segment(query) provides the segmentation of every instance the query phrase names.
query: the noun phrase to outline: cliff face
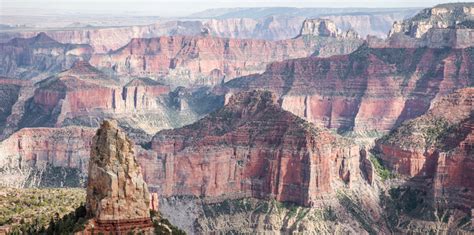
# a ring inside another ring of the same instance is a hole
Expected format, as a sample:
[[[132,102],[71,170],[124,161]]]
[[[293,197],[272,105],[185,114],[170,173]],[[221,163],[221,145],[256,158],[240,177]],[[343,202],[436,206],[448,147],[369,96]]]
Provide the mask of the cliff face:
[[[474,31],[472,24],[474,20],[474,4],[470,3],[454,3],[452,4],[445,4],[439,5],[433,8],[429,8],[422,11],[414,17],[394,24],[389,36],[388,44],[392,47],[415,47],[426,46],[436,48],[446,47],[446,46],[458,48],[472,47],[474,43],[473,37]]]
[[[459,49],[446,48],[442,49],[419,48],[415,49],[383,48],[370,48],[363,46],[356,51],[348,55],[320,58],[313,57],[276,62],[269,65],[264,73],[260,75],[252,75],[236,79],[225,84],[230,93],[241,90],[252,89],[264,89],[274,91],[281,99],[280,103],[283,108],[319,126],[344,130],[367,131],[373,130],[386,131],[406,120],[416,117],[425,113],[434,101],[456,89],[472,85],[472,80],[474,53],[473,48]]]
[[[83,186],[87,175],[87,165],[89,157],[91,140],[94,133],[93,129],[80,127],[70,127],[66,128],[26,128],[17,132],[0,143],[0,160],[1,172],[0,176],[2,186],[17,187],[78,187]]]
[[[321,56],[326,56],[349,53],[356,49],[363,42],[359,39],[346,39],[331,37],[308,36],[280,41],[272,41],[216,38],[208,36],[201,37],[173,36],[147,39],[134,39],[128,44],[120,49],[107,54],[97,54],[92,57],[91,64],[99,68],[108,69],[123,75],[163,77],[173,83],[196,84],[218,84],[236,77],[264,71],[267,64],[273,61],[278,61],[293,58],[305,57],[314,54]]]
[[[201,196],[212,199],[238,198],[248,196],[259,198],[274,198],[279,201],[288,201],[308,206],[312,205],[320,198],[333,194],[339,182],[349,184],[357,182],[359,174],[359,148],[348,140],[335,136],[327,131],[316,129],[301,119],[281,109],[277,104],[275,98],[270,92],[253,92],[235,94],[225,107],[191,125],[173,130],[159,132],[152,140],[152,149],[158,155],[145,158],[144,171],[145,178],[153,190],[164,196],[188,195]]]
[[[19,127],[52,126],[58,127],[67,124],[67,125],[74,124],[75,120],[87,116],[89,120],[113,116],[126,116],[131,113],[142,114],[152,114],[158,112],[162,113],[162,105],[158,102],[158,97],[165,96],[170,92],[169,87],[148,78],[135,78],[127,83],[113,79],[99,71],[86,62],[77,62],[72,68],[42,81],[38,83],[31,97],[26,103],[26,109],[21,115]],[[86,125],[83,122],[78,124]]]
[[[92,53],[92,49],[89,45],[66,44],[59,43],[49,37],[45,33],[41,33],[32,38],[23,39],[17,38],[5,43],[0,43],[0,75],[9,77],[30,78],[44,72],[49,73],[58,72],[70,68],[76,61],[87,60],[89,59]]]
[[[473,157],[474,135],[473,109],[474,93],[474,88],[464,88],[443,98],[432,107],[426,114],[412,120],[405,122],[391,133],[377,142],[377,148],[381,153],[382,158],[393,170],[402,175],[419,178],[426,178],[434,181],[433,188],[435,198],[443,203],[449,202],[451,206],[455,205],[470,209],[474,204],[474,198],[472,194],[474,187],[472,182],[474,161]]]

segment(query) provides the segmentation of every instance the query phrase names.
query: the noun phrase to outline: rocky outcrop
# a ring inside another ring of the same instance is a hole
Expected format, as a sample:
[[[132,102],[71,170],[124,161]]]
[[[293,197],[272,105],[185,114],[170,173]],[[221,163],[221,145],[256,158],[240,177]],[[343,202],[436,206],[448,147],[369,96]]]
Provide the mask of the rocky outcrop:
[[[474,139],[474,124],[473,120],[474,110],[474,88],[465,88],[443,98],[438,102],[424,115],[404,123],[388,135],[378,141],[376,146],[379,151],[384,162],[392,169],[398,173],[405,176],[426,179],[434,181],[433,189],[435,199],[451,206],[460,206],[464,208],[472,208],[474,204],[472,177],[474,177],[472,170],[474,163],[473,153]]]
[[[449,47],[462,48],[470,47],[474,46],[474,39],[473,41],[474,29],[471,24],[474,20],[474,4],[470,3],[454,3],[450,4],[444,4],[423,10],[415,16],[404,21],[395,23],[389,35],[389,39],[384,46],[397,47],[420,47],[425,46],[435,48]]]
[[[445,48],[441,49],[427,48],[408,49],[392,48],[372,48],[363,46],[356,51],[348,55],[336,56],[328,58],[322,58],[312,57],[271,63],[262,75],[252,75],[236,79],[225,84],[227,91],[231,93],[238,91],[252,89],[264,89],[272,91],[279,95],[281,107],[321,127],[336,128],[341,131],[369,131],[373,130],[382,131],[390,130],[404,121],[424,114],[435,100],[455,90],[472,85],[472,80],[474,52],[472,48],[461,49]]]
[[[135,230],[148,229],[152,226],[149,211],[150,195],[148,191],[147,185],[143,179],[140,167],[135,159],[134,144],[129,140],[124,132],[118,129],[117,122],[113,121],[104,121],[99,129],[93,139],[89,164],[86,205],[88,215],[94,218],[95,224],[93,232],[111,231],[116,232],[118,231],[125,233],[135,225]]]
[[[0,76],[4,76],[22,78],[30,78],[45,73],[49,74],[70,68],[76,61],[88,60],[92,53],[92,49],[89,45],[67,44],[62,44],[52,39],[44,33],[40,33],[34,37],[25,39],[17,38],[5,43],[0,43]]]
[[[336,188],[342,185],[356,185],[360,178],[359,163],[359,148],[348,140],[321,129],[317,129],[291,113],[282,110],[276,102],[276,98],[270,92],[254,91],[235,94],[226,106],[195,123],[178,129],[161,131],[152,139],[152,149],[156,156],[143,157],[145,178],[152,190],[164,196],[192,195],[206,198],[210,200],[222,200],[228,198],[252,197],[269,199],[273,198],[279,201],[287,201],[307,206],[315,205],[319,199],[335,194]]]
[[[271,41],[239,39],[226,39],[206,36],[202,37],[173,36],[147,39],[134,39],[128,44],[120,49],[107,54],[94,55],[91,60],[92,64],[99,68],[112,70],[120,74],[125,75],[163,77],[173,84],[219,84],[223,81],[231,80],[236,77],[264,71],[267,64],[273,61],[278,61],[293,58],[306,57],[313,54],[324,57],[332,55],[349,53],[356,49],[361,43],[360,39],[343,40],[339,38],[310,36],[280,41]]]
[[[359,38],[356,32],[352,30],[348,30],[347,32],[343,32],[337,28],[336,24],[332,21],[323,19],[308,19],[303,22],[303,25],[300,31],[299,36],[307,36],[305,35],[314,36],[331,37],[342,38],[355,39]]]

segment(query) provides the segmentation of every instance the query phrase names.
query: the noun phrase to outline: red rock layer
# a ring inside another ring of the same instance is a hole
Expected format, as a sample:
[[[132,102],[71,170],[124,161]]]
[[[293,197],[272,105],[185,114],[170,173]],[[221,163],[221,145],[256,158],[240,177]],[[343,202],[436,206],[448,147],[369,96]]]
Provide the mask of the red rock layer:
[[[473,119],[474,109],[474,88],[465,88],[443,98],[438,102],[424,115],[404,123],[390,134],[377,142],[377,148],[381,153],[381,157],[387,165],[398,173],[406,176],[432,180],[434,181],[433,189],[435,198],[442,202],[447,202],[453,205],[460,205],[466,208],[474,207],[474,185],[472,181],[474,174],[472,170],[474,166],[474,123]]]
[[[344,130],[367,131],[373,130],[386,131],[391,129],[403,121],[416,117],[426,112],[432,103],[440,97],[460,88],[472,85],[472,81],[474,54],[472,48],[462,49],[430,49],[426,48],[408,49],[386,48],[372,48],[362,47],[350,55],[336,56],[328,58],[321,58],[313,57],[276,62],[269,65],[263,74],[244,77],[228,82],[225,86],[232,92],[249,89],[264,89],[276,92],[281,98],[281,104],[283,108],[319,126]]]
[[[256,92],[240,93],[231,98],[229,104],[207,117],[191,125],[182,128],[160,132],[153,138],[152,147],[154,154],[143,152],[141,158],[145,178],[152,190],[164,196],[188,195],[201,196],[211,199],[221,199],[248,196],[260,198],[274,198],[279,201],[289,201],[309,206],[322,197],[333,194],[339,182],[351,183],[359,177],[359,148],[346,140],[335,136],[327,131],[316,129],[301,119],[281,109],[277,104],[275,98],[270,92]]]
[[[49,164],[53,166],[72,168],[76,168],[81,170],[81,172],[87,172],[87,165],[89,157],[92,136],[94,135],[94,130],[90,128],[70,127],[65,128],[25,128],[15,133],[5,140],[0,145],[0,158],[3,163],[2,167],[8,166],[21,169],[23,167],[27,166],[39,168]]]
[[[168,37],[163,36],[159,38],[143,39],[134,39],[127,45],[108,54],[97,54],[92,57],[91,62],[95,67],[112,69],[120,74],[129,74],[137,76],[152,76],[159,77],[163,76],[178,77],[189,77],[190,82],[194,82],[201,77],[211,77],[209,83],[214,84],[220,83],[223,78],[229,80],[235,77],[261,72],[269,62],[309,56],[316,52],[321,56],[350,53],[362,43],[359,39],[350,39],[343,40],[330,37],[299,37],[294,39],[279,41],[271,41],[244,39],[230,39],[211,37],[172,36]]]
[[[107,77],[88,64],[81,62],[70,70],[61,73],[54,77],[49,78],[39,83],[39,88],[35,90],[31,106],[40,110],[40,114],[44,116],[53,115],[57,116],[48,117],[48,121],[55,125],[60,125],[65,118],[73,118],[77,116],[94,114],[101,115],[105,113],[122,114],[137,112],[146,112],[154,110],[157,106],[156,97],[165,94],[169,93],[169,87],[147,78],[135,78],[127,84],[123,86],[119,82]],[[30,111],[25,115],[39,115]],[[25,125],[34,125],[34,122],[25,122]],[[26,120],[32,119],[29,117],[23,118]]]

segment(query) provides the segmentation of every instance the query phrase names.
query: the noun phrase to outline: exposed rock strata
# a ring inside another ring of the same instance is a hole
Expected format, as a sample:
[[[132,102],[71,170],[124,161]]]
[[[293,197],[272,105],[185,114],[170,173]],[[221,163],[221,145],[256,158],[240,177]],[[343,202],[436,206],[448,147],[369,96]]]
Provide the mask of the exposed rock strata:
[[[427,48],[408,49],[390,48],[371,48],[363,46],[356,51],[348,55],[336,56],[325,58],[312,57],[271,63],[263,74],[246,76],[226,83],[224,87],[231,93],[238,91],[252,89],[264,89],[273,91],[279,96],[281,107],[321,127],[336,128],[341,131],[353,130],[358,131],[387,131],[404,121],[422,115],[428,110],[432,103],[441,97],[452,92],[457,89],[473,85],[472,75],[474,71],[473,63],[474,59],[474,48],[459,49],[445,48],[441,49]]]
[[[322,198],[334,194],[336,188],[345,184],[352,185],[360,179],[359,160],[359,148],[349,141],[324,130],[314,128],[309,124],[292,114],[281,109],[277,104],[274,96],[268,92],[253,92],[236,94],[225,107],[191,125],[178,129],[159,132],[152,140],[152,150],[158,154],[144,159],[144,175],[151,188],[163,196],[192,195],[218,200],[244,197],[273,198],[279,201],[288,201],[308,206],[312,205]]]
[[[405,176],[433,180],[432,188],[435,199],[442,203],[447,203],[452,207],[472,208],[474,204],[474,199],[473,195],[474,185],[472,181],[474,162],[474,124],[473,120],[474,114],[474,88],[465,88],[445,97],[438,102],[424,115],[404,123],[390,134],[378,141],[377,148],[381,153],[381,157],[388,166],[398,173]]]
[[[1,168],[0,181],[2,186],[17,187],[80,187],[84,185],[87,174],[87,169],[92,137],[94,133],[93,129],[81,127],[70,127],[66,128],[29,128],[20,130],[5,140],[0,143],[0,164]]]
[[[264,71],[267,64],[271,62],[294,58],[306,57],[315,54],[322,57],[340,54],[346,54],[352,52],[363,42],[356,38],[339,38],[332,35],[317,36],[311,35],[304,35],[293,39],[278,41],[270,41],[243,39],[228,39],[205,36],[192,37],[188,36],[176,36],[145,39],[133,39],[130,43],[119,49],[107,54],[97,54],[92,57],[91,64],[102,69],[107,69],[123,75],[162,77],[168,80],[173,84],[209,84],[213,85],[230,80],[236,77]]]

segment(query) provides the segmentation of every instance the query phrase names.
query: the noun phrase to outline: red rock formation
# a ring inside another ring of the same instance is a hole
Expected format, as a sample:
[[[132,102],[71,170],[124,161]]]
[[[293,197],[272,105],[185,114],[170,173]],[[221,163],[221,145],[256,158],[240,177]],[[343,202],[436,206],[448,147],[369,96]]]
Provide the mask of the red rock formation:
[[[425,113],[433,102],[439,98],[455,90],[472,84],[472,79],[474,54],[472,48],[460,49],[436,49],[420,48],[416,49],[374,48],[362,47],[352,54],[327,58],[312,57],[271,63],[264,74],[244,77],[228,82],[225,86],[232,92],[251,89],[266,89],[276,92],[281,98],[281,104],[283,108],[319,126],[344,130],[367,131],[373,130],[386,131],[391,129],[403,121],[416,117]]]
[[[270,41],[243,39],[229,39],[210,37],[173,36],[169,37],[164,36],[159,38],[143,39],[134,39],[127,45],[108,54],[97,54],[92,57],[91,62],[95,67],[112,69],[120,74],[129,74],[137,76],[145,76],[166,77],[171,79],[171,81],[184,78],[189,83],[219,84],[223,79],[228,80],[236,77],[255,73],[263,71],[269,62],[293,58],[305,57],[315,53],[322,57],[337,54],[344,54],[354,51],[361,43],[361,39],[344,39],[339,38],[307,36],[281,41]]]
[[[143,158],[142,162],[145,178],[153,190],[164,196],[187,195],[201,196],[218,200],[248,196],[260,198],[274,198],[280,201],[289,201],[309,206],[321,198],[333,194],[339,182],[352,183],[357,181],[359,174],[359,148],[347,140],[320,129],[316,129],[291,113],[282,110],[277,104],[275,98],[270,92],[253,92],[236,94],[224,108],[193,124],[179,129],[159,132],[152,140],[152,148],[156,155]]]
[[[45,125],[44,120],[37,117],[40,115],[44,116],[48,124],[52,126],[60,126],[65,119],[87,115],[102,116],[108,113],[116,115],[139,112],[142,113],[152,111],[157,107],[156,97],[169,93],[169,87],[147,78],[135,78],[127,84],[123,85],[118,81],[109,78],[93,67],[85,62],[79,62],[70,69],[49,78],[39,83],[39,88],[35,90],[31,105],[32,109],[37,111],[31,110],[23,117],[25,126]]]
[[[94,130],[90,128],[78,127],[69,127],[65,128],[28,128],[22,129],[0,143],[0,168],[2,169],[0,175],[0,185],[16,187],[53,186],[59,187],[64,186],[79,187],[86,175],[90,149],[91,139],[94,134]],[[54,175],[57,181],[50,185],[44,182],[49,180],[43,177],[43,171],[49,167],[55,167],[63,169],[74,169],[85,175],[74,175],[75,179],[66,179],[67,174],[61,175]],[[66,182],[70,180],[74,182]],[[37,170],[38,174],[35,176]]]
[[[424,115],[404,123],[390,134],[377,142],[377,148],[381,153],[381,157],[387,165],[398,173],[406,176],[434,180],[433,190],[435,198],[442,202],[447,202],[451,205],[459,205],[465,208],[472,208],[474,204],[474,185],[472,181],[474,174],[472,170],[474,166],[474,124],[473,120],[474,106],[474,88],[465,88],[443,98],[438,102]]]
[[[147,186],[143,179],[140,167],[135,159],[133,142],[127,137],[123,131],[119,129],[116,121],[110,121],[106,120],[102,124],[93,139],[91,149],[91,156],[89,161],[89,165],[87,189],[86,208],[88,215],[93,218],[94,224],[93,228],[86,228],[86,230],[99,233],[112,233],[117,234],[129,232],[134,230],[150,231],[146,234],[151,234],[151,229],[152,225],[149,210],[150,197]]]

